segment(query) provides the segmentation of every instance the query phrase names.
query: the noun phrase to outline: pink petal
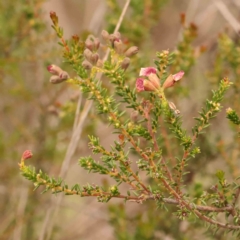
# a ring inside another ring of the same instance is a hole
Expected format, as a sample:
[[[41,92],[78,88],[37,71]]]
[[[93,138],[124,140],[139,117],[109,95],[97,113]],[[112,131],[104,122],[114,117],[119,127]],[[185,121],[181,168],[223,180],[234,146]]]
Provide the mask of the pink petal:
[[[140,92],[145,90],[144,87],[144,79],[140,78],[139,77],[136,81],[136,86],[137,92]]]
[[[23,154],[22,155],[22,160],[25,160],[31,158],[33,155],[31,151],[29,150],[25,150]]]
[[[184,73],[184,71],[181,71],[173,75],[172,76],[174,81],[178,81],[183,77]]]
[[[151,73],[156,74],[157,73],[157,69],[153,67],[149,67],[145,68],[141,68],[139,75],[140,76],[149,76]]]
[[[156,88],[153,84],[153,83],[147,80],[144,80],[143,86],[144,84],[144,90],[147,91],[156,91]]]

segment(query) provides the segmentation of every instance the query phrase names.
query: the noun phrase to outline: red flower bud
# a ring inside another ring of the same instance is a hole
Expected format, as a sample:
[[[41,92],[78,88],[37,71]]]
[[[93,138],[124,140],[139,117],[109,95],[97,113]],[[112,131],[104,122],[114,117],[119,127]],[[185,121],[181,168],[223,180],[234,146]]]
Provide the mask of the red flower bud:
[[[33,155],[31,151],[29,150],[25,150],[22,155],[22,160],[26,160],[27,159],[32,158]]]

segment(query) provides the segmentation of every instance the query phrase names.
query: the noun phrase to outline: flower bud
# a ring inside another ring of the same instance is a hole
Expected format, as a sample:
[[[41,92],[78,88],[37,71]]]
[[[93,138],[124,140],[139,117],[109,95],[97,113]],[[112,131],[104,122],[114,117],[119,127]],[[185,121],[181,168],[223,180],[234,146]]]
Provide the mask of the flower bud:
[[[100,42],[98,38],[94,38],[94,44],[95,50],[98,50],[100,45]]]
[[[130,63],[130,58],[126,58],[128,57],[124,58],[121,64],[121,68],[124,70],[125,70],[129,67]]]
[[[102,30],[101,35],[104,40],[107,41],[109,40],[109,34],[106,30]]]
[[[116,41],[118,40],[114,41],[114,43],[113,43],[115,51],[119,54],[122,54],[124,50],[124,45],[121,40]]]
[[[50,83],[55,84],[57,84],[65,81],[67,79],[61,78],[59,77],[61,76],[59,76],[55,75],[51,76],[50,81],[49,79]]]
[[[99,54],[98,53],[95,53],[91,54],[91,55],[90,59],[91,63],[95,65],[97,62],[99,58]]]
[[[92,68],[92,65],[89,61],[85,60],[82,62],[82,66],[86,69],[88,70]]]
[[[94,51],[98,50],[99,46],[100,46],[100,42],[98,38],[96,38],[92,35],[89,35],[86,40],[85,43],[86,48],[87,48],[92,51]]]
[[[72,39],[76,45],[78,43],[80,39],[78,35],[76,34],[72,36]]]
[[[173,110],[176,115],[179,115],[180,113],[180,111],[178,110],[173,102],[168,102],[168,104],[171,110]]]
[[[50,17],[55,27],[56,26],[58,25],[58,18],[56,14],[56,12],[51,11],[50,13]]]
[[[25,150],[22,155],[22,160],[26,160],[27,159],[32,158],[33,155],[31,151],[29,150]]]
[[[59,67],[53,64],[51,66],[50,64],[47,68],[47,70],[51,73],[55,75],[59,75],[63,70]]]
[[[91,51],[87,48],[86,48],[83,53],[85,57],[88,61],[92,61],[89,59],[91,59],[92,51]]]
[[[119,41],[121,37],[120,33],[113,33],[115,34],[111,34],[109,35],[109,39],[113,44],[115,41]]]
[[[134,46],[130,47],[125,53],[125,56],[128,57],[130,57],[138,53],[138,49],[139,51],[138,47]]]
[[[94,45],[93,41],[89,38],[87,38],[87,41],[86,39],[85,44],[86,48],[87,48],[92,51],[94,50]]]
[[[69,76],[67,72],[66,71],[62,71],[59,76],[62,80],[66,80],[69,79]]]

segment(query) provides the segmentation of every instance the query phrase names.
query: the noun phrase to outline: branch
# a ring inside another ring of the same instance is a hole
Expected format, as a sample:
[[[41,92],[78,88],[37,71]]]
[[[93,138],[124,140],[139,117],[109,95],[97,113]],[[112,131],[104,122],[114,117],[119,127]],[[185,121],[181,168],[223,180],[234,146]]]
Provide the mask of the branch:
[[[62,164],[60,175],[61,177],[66,176],[69,167],[70,161],[77,147],[77,144],[79,139],[81,135],[83,124],[84,123],[93,103],[93,101],[89,100],[87,100],[85,104],[82,112],[80,118],[79,116],[79,121],[74,129],[66,154],[65,158]],[[51,226],[48,231],[48,237],[50,237],[52,230],[53,222],[54,224],[52,217],[49,217],[54,210],[55,212],[52,216],[56,216],[59,207],[61,202],[61,200],[59,200],[56,205],[55,198],[54,200],[52,199],[51,205],[48,210],[46,214],[41,233],[42,239],[43,239],[47,230],[47,227],[51,221]],[[131,0],[127,0],[124,7],[122,11],[122,13],[119,19],[114,32],[117,32],[120,27],[121,24],[128,7]],[[109,51],[107,51],[106,56],[105,54],[104,60],[108,59]],[[102,75],[103,74],[99,74],[98,79],[100,80]],[[65,46],[66,50],[69,51],[68,47]],[[63,41],[64,46],[65,45],[65,41]],[[77,116],[78,112],[76,112]]]

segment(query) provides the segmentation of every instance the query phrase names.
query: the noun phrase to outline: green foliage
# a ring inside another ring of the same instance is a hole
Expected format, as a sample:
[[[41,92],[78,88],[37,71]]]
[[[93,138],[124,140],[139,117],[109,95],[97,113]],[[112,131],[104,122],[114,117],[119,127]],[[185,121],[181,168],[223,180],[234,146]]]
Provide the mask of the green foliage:
[[[99,40],[91,35],[85,42],[85,51],[82,42],[75,36],[72,43],[67,43],[63,38],[63,31],[58,25],[58,19],[55,13],[50,13],[53,21],[53,27],[61,41],[64,52],[65,61],[71,64],[80,78],[75,78],[67,81],[73,84],[79,86],[82,91],[89,94],[89,98],[95,102],[98,113],[105,115],[109,123],[114,129],[114,134],[118,134],[118,141],[114,141],[114,144],[109,151],[104,148],[97,137],[91,135],[89,146],[94,154],[100,154],[102,162],[97,162],[91,157],[82,157],[79,161],[79,165],[90,172],[107,175],[115,180],[118,185],[125,183],[131,186],[131,190],[126,195],[120,192],[117,186],[110,187],[109,192],[100,187],[89,185],[82,187],[75,185],[70,190],[66,184],[62,185],[62,180],[56,181],[40,171],[37,175],[34,170],[25,166],[23,159],[20,165],[21,172],[28,180],[33,181],[36,187],[43,185],[47,186],[44,192],[51,189],[53,193],[64,192],[68,195],[75,194],[82,196],[97,196],[99,201],[106,202],[115,197],[138,202],[142,202],[150,199],[159,201],[158,205],[162,207],[168,202],[175,203],[177,207],[175,214],[180,220],[189,219],[194,216],[213,225],[233,230],[239,230],[235,220],[232,226],[230,222],[226,225],[215,220],[215,213],[222,212],[232,200],[232,190],[225,180],[223,171],[218,171],[216,175],[219,180],[220,190],[216,185],[213,193],[202,194],[198,199],[207,206],[195,205],[194,200],[183,191],[184,175],[188,174],[186,168],[190,159],[200,152],[199,147],[192,147],[202,130],[209,126],[210,121],[221,109],[220,103],[231,84],[227,78],[220,81],[218,89],[214,91],[211,100],[207,100],[205,106],[200,113],[200,117],[196,118],[197,122],[192,131],[192,136],[187,136],[187,131],[183,129],[181,120],[173,103],[169,103],[165,95],[166,88],[173,86],[182,77],[182,73],[168,76],[163,84],[158,78],[164,79],[164,75],[167,75],[167,68],[176,56],[166,51],[156,54],[159,60],[155,61],[158,71],[151,74],[146,74],[146,79],[137,79],[136,86],[137,91],[152,91],[147,100],[139,101],[135,91],[132,87],[127,85],[125,73],[126,67],[122,65],[124,59],[136,53],[136,47],[123,50],[124,46],[120,39],[120,35],[115,34],[109,35],[106,31],[102,33],[107,41],[106,47],[110,50],[109,55],[104,64],[100,64],[96,54],[99,47]],[[160,116],[164,119],[173,135],[179,140],[179,146],[183,146],[183,156],[177,159],[175,166],[170,166],[162,156],[162,147],[156,135],[160,130],[157,123]],[[139,176],[139,172],[132,169],[132,164],[127,147],[130,143],[130,151],[138,155],[140,159],[137,163],[139,171],[143,171],[152,178],[156,180],[158,186],[164,191],[161,195],[143,182]],[[127,112],[122,110],[123,106],[138,112],[140,120],[135,122],[131,121]],[[106,88],[98,74],[104,74],[112,84],[112,88]],[[145,147],[140,145],[142,138],[149,142]],[[225,211],[230,215],[234,210],[234,206]],[[234,215],[237,220],[236,211]],[[204,211],[209,212],[204,215]]]
[[[44,187],[43,192],[50,191],[54,194],[77,195],[83,197],[96,197],[99,202],[108,202],[116,197],[125,202],[142,203],[139,212],[134,215],[128,212],[124,205],[109,206],[111,220],[117,239],[157,239],[170,236],[175,239],[187,239],[200,232],[204,223],[208,228],[208,233],[216,234],[210,239],[219,239],[227,230],[234,234],[239,234],[240,225],[238,204],[239,192],[239,172],[237,167],[238,151],[231,153],[231,149],[239,149],[240,143],[235,137],[233,143],[228,145],[220,139],[218,147],[207,141],[213,120],[220,116],[223,123],[221,110],[227,100],[226,95],[230,85],[234,84],[230,91],[234,100],[233,107],[237,110],[227,109],[227,118],[239,128],[240,121],[237,112],[240,112],[238,101],[239,83],[238,79],[239,69],[239,45],[224,34],[220,35],[217,56],[213,71],[209,75],[214,81],[212,96],[203,104],[195,123],[190,119],[186,125],[186,117],[174,105],[182,94],[191,90],[186,85],[182,87],[174,77],[179,70],[184,70],[185,74],[190,74],[198,56],[205,51],[204,47],[193,48],[193,42],[197,35],[197,27],[193,24],[185,24],[185,18],[182,14],[182,37],[174,51],[165,50],[157,52],[155,63],[157,71],[151,76],[137,76],[141,67],[146,67],[149,52],[143,53],[151,44],[147,43],[151,28],[158,20],[158,11],[166,1],[140,1],[131,0],[132,21],[126,17],[121,28],[121,33],[108,34],[115,27],[121,8],[117,1],[107,1],[111,11],[107,18],[109,23],[108,32],[102,33],[103,41],[91,35],[85,40],[75,34],[70,40],[64,40],[64,30],[59,24],[57,15],[51,11],[52,26],[58,38],[64,61],[73,71],[69,71],[70,78],[56,90],[56,96],[60,96],[67,84],[83,93],[84,102],[93,101],[95,106],[92,112],[95,122],[86,121],[90,130],[85,130],[89,136],[89,148],[92,152],[92,156],[80,157],[79,165],[88,172],[100,174],[114,182],[111,186],[107,184],[74,184],[71,188],[60,178],[52,178],[46,172],[48,168],[40,161],[45,158],[60,159],[65,149],[57,146],[57,142],[73,123],[76,104],[76,99],[63,104],[54,102],[58,98],[54,96],[45,104],[36,104],[43,111],[39,118],[40,127],[35,134],[36,139],[34,157],[44,171],[38,171],[26,165],[23,159],[19,165],[22,175],[34,184],[35,188]],[[108,124],[114,138],[110,146],[105,146],[103,140],[97,136],[93,128],[97,118]],[[229,169],[223,168],[214,174],[208,172],[205,163],[217,159],[224,160]],[[40,32],[44,28],[42,24],[33,23],[33,9],[24,5],[24,17],[30,21],[35,31]],[[49,126],[48,109],[62,121],[53,126]],[[22,92],[24,97],[32,100],[41,94],[29,96],[26,91],[14,87],[10,93]],[[0,144],[1,154],[4,154],[6,143],[0,133]],[[17,132],[12,135],[13,145],[23,136]],[[139,91],[136,79],[143,80],[143,90]],[[14,36],[13,28],[3,30],[9,36]],[[140,56],[136,55],[138,48],[129,46],[133,43],[141,47]],[[190,223],[185,232],[180,226],[188,221]],[[194,178],[201,174],[201,184]],[[14,64],[15,71],[12,75],[18,76],[18,70]],[[4,50],[9,47],[5,40]],[[26,46],[23,39],[21,49]],[[229,79],[225,75],[230,75],[231,83]],[[84,107],[79,110],[85,112]],[[189,122],[194,126],[189,127]]]

